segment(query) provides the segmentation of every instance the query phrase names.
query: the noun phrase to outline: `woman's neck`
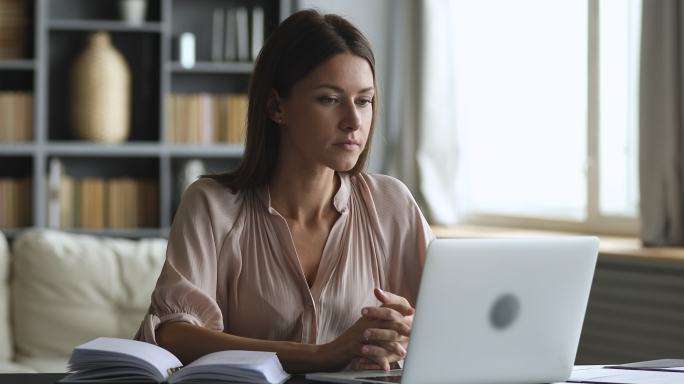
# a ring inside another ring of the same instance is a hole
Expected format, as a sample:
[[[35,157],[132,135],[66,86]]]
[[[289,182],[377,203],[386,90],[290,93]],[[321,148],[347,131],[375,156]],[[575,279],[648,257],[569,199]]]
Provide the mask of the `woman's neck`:
[[[288,220],[299,222],[303,224],[320,222],[334,214],[333,198],[340,185],[340,181],[332,169],[325,167],[320,167],[316,169],[305,169],[301,168],[291,169],[285,165],[279,165],[276,169],[269,185],[269,189],[272,207]]]

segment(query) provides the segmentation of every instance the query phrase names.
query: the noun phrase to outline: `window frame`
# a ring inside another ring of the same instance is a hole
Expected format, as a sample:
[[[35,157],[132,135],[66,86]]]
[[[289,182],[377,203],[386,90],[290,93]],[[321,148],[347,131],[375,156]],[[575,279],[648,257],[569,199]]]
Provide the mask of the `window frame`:
[[[600,68],[599,41],[599,0],[588,0],[588,57],[587,70],[588,74],[587,117],[587,153],[586,162],[587,184],[587,203],[586,220],[557,219],[529,216],[510,215],[489,213],[469,213],[461,219],[461,224],[534,229],[542,229],[555,231],[624,236],[638,236],[641,223],[639,217],[629,217],[606,215],[600,213],[600,157],[599,149],[600,125],[599,72]]]

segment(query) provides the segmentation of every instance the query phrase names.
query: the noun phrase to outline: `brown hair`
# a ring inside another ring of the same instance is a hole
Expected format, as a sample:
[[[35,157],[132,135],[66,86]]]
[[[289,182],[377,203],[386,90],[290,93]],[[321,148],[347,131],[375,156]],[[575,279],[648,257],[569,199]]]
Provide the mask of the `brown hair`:
[[[371,145],[377,111],[377,83],[375,71],[375,60],[369,42],[357,28],[344,18],[333,14],[324,15],[315,10],[302,10],[291,15],[278,26],[268,39],[258,55],[249,86],[249,103],[247,121],[247,134],[244,154],[237,170],[221,174],[201,176],[214,179],[234,190],[248,189],[265,185],[270,181],[278,159],[280,140],[280,127],[268,117],[267,107],[271,91],[275,90],[280,97],[287,98],[294,84],[304,78],[319,65],[336,54],[350,53],[366,60],[373,71],[375,91],[372,122],[366,145],[354,167],[348,172],[355,175],[365,169]]]

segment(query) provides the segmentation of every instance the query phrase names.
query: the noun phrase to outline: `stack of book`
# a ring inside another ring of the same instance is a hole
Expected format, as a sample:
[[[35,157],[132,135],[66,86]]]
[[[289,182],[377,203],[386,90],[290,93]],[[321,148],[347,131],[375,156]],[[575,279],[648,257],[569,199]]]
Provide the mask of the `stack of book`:
[[[220,142],[231,143],[243,143],[245,139],[246,120],[248,107],[248,96],[243,94],[230,94],[226,95],[214,94],[177,94],[170,95],[168,113],[169,141],[175,143],[211,144]]]
[[[264,40],[265,13],[263,8],[259,6],[254,6],[251,11],[244,7],[230,8],[226,9],[218,8],[214,9],[213,13],[212,28],[212,45],[211,52],[213,61],[236,61],[241,62],[255,60],[262,47]]]
[[[26,32],[28,27],[27,4],[27,0],[0,0],[0,59],[15,59],[24,57],[26,36]]]
[[[19,142],[32,140],[33,114],[33,97],[31,93],[25,92],[0,92],[0,142]]]
[[[66,174],[59,159],[52,159],[50,163],[48,212],[48,220],[51,227],[58,228],[82,228],[86,229],[127,228],[157,227],[159,214],[158,183],[156,179],[133,178],[128,177],[114,178],[86,178],[76,179]]]
[[[31,225],[31,203],[32,195],[31,180],[27,178],[20,179],[18,178],[0,178],[0,228],[14,228],[23,227]]]

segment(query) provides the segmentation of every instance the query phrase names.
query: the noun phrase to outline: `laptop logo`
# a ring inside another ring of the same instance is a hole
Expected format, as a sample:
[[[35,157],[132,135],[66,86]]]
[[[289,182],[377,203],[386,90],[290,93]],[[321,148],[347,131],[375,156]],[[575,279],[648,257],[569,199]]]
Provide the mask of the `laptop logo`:
[[[490,321],[492,326],[496,329],[503,330],[511,326],[517,318],[520,310],[520,301],[514,294],[502,294],[494,303],[490,312]]]

